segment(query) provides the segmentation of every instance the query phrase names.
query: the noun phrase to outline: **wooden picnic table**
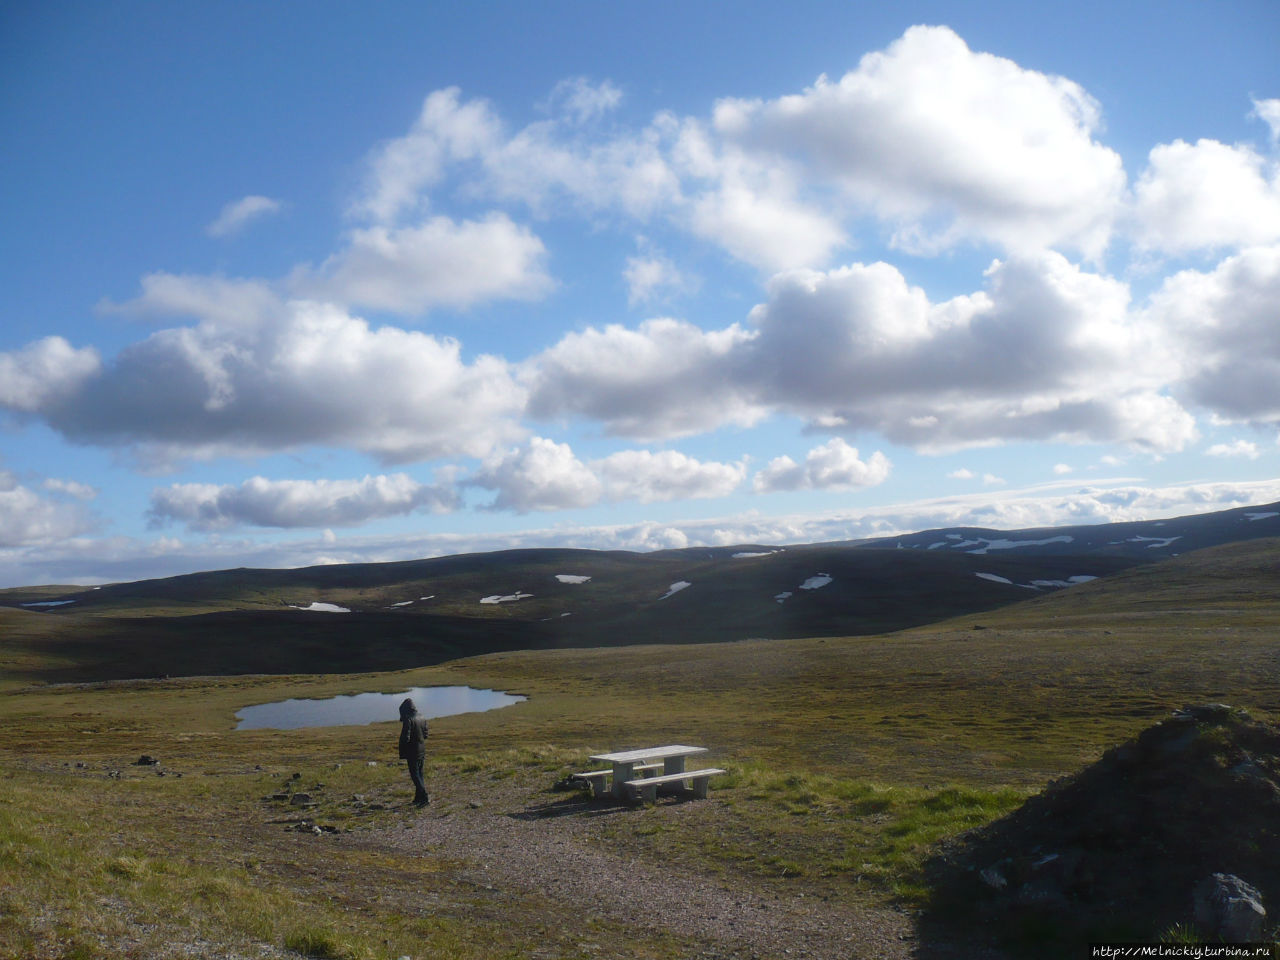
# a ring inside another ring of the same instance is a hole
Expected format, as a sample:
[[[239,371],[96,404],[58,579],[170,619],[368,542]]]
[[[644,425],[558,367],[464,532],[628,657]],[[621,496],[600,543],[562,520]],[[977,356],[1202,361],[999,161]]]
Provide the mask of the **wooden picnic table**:
[[[612,779],[611,792],[616,799],[628,799],[627,782],[633,780],[636,766],[662,761],[664,777],[685,772],[685,759],[689,756],[706,752],[708,748],[676,744],[672,745],[593,755],[591,760],[612,764]]]

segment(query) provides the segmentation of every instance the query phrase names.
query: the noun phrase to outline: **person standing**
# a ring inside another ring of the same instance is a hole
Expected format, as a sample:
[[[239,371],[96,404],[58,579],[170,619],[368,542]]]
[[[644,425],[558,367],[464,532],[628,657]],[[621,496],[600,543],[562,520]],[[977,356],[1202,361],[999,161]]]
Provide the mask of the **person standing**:
[[[402,724],[399,740],[399,757],[407,761],[409,774],[415,788],[414,804],[418,806],[429,804],[429,796],[424,782],[425,742],[428,735],[428,724],[426,719],[419,714],[412,698],[406,698],[400,705],[399,711]]]

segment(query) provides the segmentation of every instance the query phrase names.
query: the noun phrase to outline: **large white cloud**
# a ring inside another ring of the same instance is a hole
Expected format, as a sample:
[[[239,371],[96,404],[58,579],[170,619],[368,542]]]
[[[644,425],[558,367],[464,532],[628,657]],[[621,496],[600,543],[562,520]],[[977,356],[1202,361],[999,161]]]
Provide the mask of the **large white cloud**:
[[[23,484],[9,471],[0,469],[0,549],[58,544],[93,530],[96,524],[81,504],[69,502],[62,498],[42,496]],[[58,492],[65,492],[76,499],[84,499],[81,493],[90,489],[81,485],[67,483],[68,489],[60,489],[56,480],[46,488]]]
[[[279,302],[263,315],[229,319],[223,315],[224,298],[213,297],[212,308],[195,326],[165,328],[128,347],[93,376],[80,378],[78,390],[43,396],[38,408],[50,425],[78,443],[132,447],[146,455],[162,459],[252,454],[315,445],[342,447],[368,452],[385,462],[405,462],[457,455],[480,456],[523,435],[516,422],[526,398],[505,360],[487,354],[464,362],[458,341],[388,326],[376,328],[336,306],[306,301]],[[181,283],[171,279],[162,285],[169,300],[202,306],[203,284],[187,297],[179,296]]]
[[[366,476],[358,480],[272,480],[256,476],[238,485],[183,483],[152,491],[149,514],[154,524],[182,521],[191,529],[209,531],[245,526],[289,528],[310,527],[356,526],[377,518],[406,515],[418,511],[443,512],[457,508],[460,499],[450,485],[424,485],[401,473],[389,475]]]
[[[1178,449],[1194,436],[1191,417],[1157,393],[1168,374],[1157,338],[1128,311],[1128,287],[1110,278],[1086,272],[1053,253],[995,263],[987,273],[987,290],[935,304],[887,264],[857,265],[827,272],[802,271],[780,275],[769,284],[769,300],[752,311],[752,320],[761,333],[749,348],[749,369],[766,388],[768,401],[839,431],[876,430],[892,440],[930,451],[1015,440],[1060,440],[1076,442],[1124,442],[1157,449]]]
[[[685,321],[663,318],[646,321],[636,331],[617,325],[571,333],[527,364],[524,372],[531,391],[529,415],[544,420],[575,414],[602,422],[611,433],[640,439],[663,438],[702,432],[728,422],[746,425],[756,423],[767,411],[751,399],[752,387],[738,383],[734,370],[737,355],[753,335],[735,325],[710,334]]]
[[[568,509],[591,506],[599,502],[604,488],[600,478],[575,456],[569,444],[534,436],[526,446],[509,452],[480,471],[471,481],[475,485],[497,491],[497,495],[489,508],[523,513],[532,511]]]
[[[1266,160],[1248,144],[1230,145],[1203,138],[1192,145],[1180,140],[1151,149],[1147,167],[1135,186],[1134,215],[1137,240],[1142,248],[1171,253],[1268,243],[1280,239],[1280,163]]]
[[[651,439],[707,430],[727,422],[752,423],[773,411],[800,415],[817,429],[848,434],[874,430],[894,441],[928,451],[1020,440],[1125,443],[1158,452],[1180,449],[1196,437],[1193,418],[1162,390],[1177,374],[1174,344],[1166,343],[1150,316],[1130,310],[1128,286],[1112,278],[1084,271],[1056,253],[1043,253],[995,263],[988,272],[986,289],[935,304],[888,263],[856,264],[827,271],[795,270],[776,275],[767,286],[768,299],[750,312],[750,330],[736,326],[709,332],[679,320],[650,321],[633,330],[615,326],[571,334],[527,365],[532,415],[546,417],[574,414],[604,422],[612,432]]]
[[[479,221],[456,222],[445,216],[434,217],[417,226],[398,228],[376,226],[352,231],[347,247],[329,258],[318,269],[298,268],[289,279],[293,289],[304,296],[404,314],[418,314],[438,306],[467,307],[492,299],[536,299],[549,291],[553,283],[545,271],[546,250],[541,240],[527,228],[513,223],[505,214],[495,213]]]
[[[1100,124],[1100,107],[1080,86],[1070,80],[1026,69],[1007,59],[972,50],[949,28],[916,26],[882,52],[869,53],[836,83],[823,77],[802,93],[769,100],[722,99],[715,108],[715,130],[724,137],[762,154],[805,157],[817,174],[839,183],[858,204],[897,225],[900,239],[913,247],[932,248],[967,238],[990,239],[1014,249],[1064,243],[1094,256],[1104,249],[1126,179],[1118,154],[1092,139]]]
[[[821,77],[810,89],[768,100],[721,99],[708,120],[659,112],[642,128],[599,123],[622,98],[617,86],[576,78],[559,85],[545,107],[551,116],[511,131],[492,104],[482,99],[464,100],[456,87],[430,93],[411,129],[371,153],[365,186],[352,211],[385,226],[428,209],[436,193],[525,205],[539,216],[604,213],[646,222],[656,217],[717,245],[734,257],[767,272],[798,266],[825,267],[834,252],[848,242],[848,222],[869,213],[889,224],[900,246],[930,252],[964,240],[994,242],[1011,250],[1064,245],[1096,258],[1105,248],[1124,197],[1126,179],[1119,155],[1093,138],[1101,126],[1100,107],[1078,84],[975,50],[947,27],[913,27],[885,50],[868,54],[836,83]]]
[[[511,451],[488,465],[469,481],[473,485],[497,491],[490,509],[521,512],[589,507],[601,502],[637,501],[641,503],[726,496],[738,487],[745,476],[746,465],[700,461],[676,451],[625,450],[586,463],[579,459],[568,444],[534,436],[527,445]]]
[[[806,490],[846,490],[877,485],[887,480],[891,470],[891,463],[881,451],[876,451],[864,461],[860,458],[858,450],[838,437],[809,450],[803,465],[786,455],[775,458],[753,478],[754,489],[759,492]]]
[[[1280,246],[1250,249],[1225,259],[1211,271],[1184,270],[1167,279],[1152,299],[1147,311],[1151,323],[1159,327],[1183,349],[1176,390],[1191,402],[1206,408],[1222,419],[1271,425],[1280,421]]]
[[[606,500],[634,500],[644,503],[662,501],[721,497],[732,493],[744,479],[746,468],[745,463],[726,463],[698,460],[676,451],[627,450],[617,452],[590,464],[603,480]]]
[[[63,337],[51,336],[32,343],[17,351],[0,353],[0,408],[22,413],[34,413],[77,393],[101,368],[100,356],[94,348],[73,348]]]

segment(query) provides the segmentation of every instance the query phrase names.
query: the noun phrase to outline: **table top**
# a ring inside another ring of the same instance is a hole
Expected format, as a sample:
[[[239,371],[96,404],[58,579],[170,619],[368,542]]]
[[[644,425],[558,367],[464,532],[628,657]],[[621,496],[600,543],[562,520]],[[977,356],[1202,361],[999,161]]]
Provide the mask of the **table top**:
[[[634,763],[680,756],[686,756],[707,751],[708,748],[683,745],[669,745],[659,747],[639,749],[591,756],[591,760],[613,763]]]

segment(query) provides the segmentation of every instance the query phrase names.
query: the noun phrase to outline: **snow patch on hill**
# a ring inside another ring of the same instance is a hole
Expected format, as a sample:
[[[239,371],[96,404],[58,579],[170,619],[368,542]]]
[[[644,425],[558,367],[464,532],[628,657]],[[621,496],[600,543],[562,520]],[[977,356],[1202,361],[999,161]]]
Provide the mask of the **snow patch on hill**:
[[[562,574],[554,576],[560,583],[569,584],[580,584],[588,582],[592,579],[591,576]]]
[[[350,609],[335,604],[323,602],[313,602],[307,606],[303,606],[291,605],[292,608],[305,611],[314,612],[343,613],[351,613]]]
[[[829,574],[823,573],[819,573],[815,576],[810,577],[798,587],[802,590],[814,590],[819,589],[833,582],[833,578]]]
[[[479,602],[482,604],[499,604],[509,602],[514,602],[522,599],[531,598],[533,594],[523,593],[519,591],[510,595],[494,595],[481,598]]]
[[[693,584],[687,581],[678,581],[671,584],[667,592],[657,599],[661,600],[666,599],[676,593],[687,588]]]

